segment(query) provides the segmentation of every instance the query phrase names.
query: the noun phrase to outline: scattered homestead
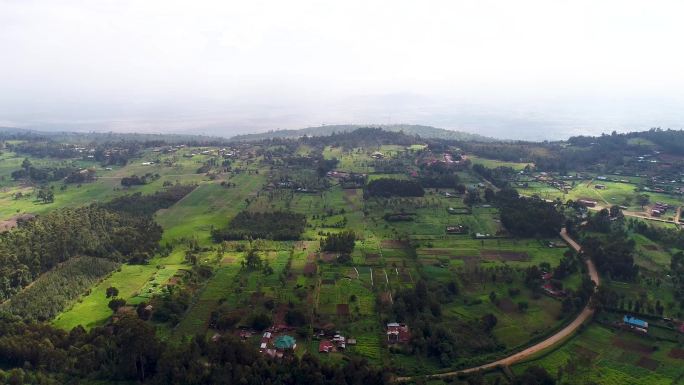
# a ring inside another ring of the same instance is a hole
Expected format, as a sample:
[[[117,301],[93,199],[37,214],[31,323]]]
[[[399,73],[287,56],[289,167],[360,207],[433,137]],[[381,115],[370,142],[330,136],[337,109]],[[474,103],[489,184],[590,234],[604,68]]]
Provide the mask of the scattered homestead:
[[[387,342],[390,344],[405,343],[409,342],[410,338],[410,334],[408,326],[402,323],[388,323],[386,332],[387,338]]]

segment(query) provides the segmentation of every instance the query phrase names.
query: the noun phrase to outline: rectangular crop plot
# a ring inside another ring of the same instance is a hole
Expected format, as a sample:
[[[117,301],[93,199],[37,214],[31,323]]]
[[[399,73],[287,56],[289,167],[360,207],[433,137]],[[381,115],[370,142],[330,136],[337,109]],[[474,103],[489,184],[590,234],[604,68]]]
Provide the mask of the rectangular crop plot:
[[[497,261],[509,261],[522,262],[529,261],[530,258],[527,252],[504,251],[498,250],[489,250],[485,249],[480,252],[482,258],[486,260]]]

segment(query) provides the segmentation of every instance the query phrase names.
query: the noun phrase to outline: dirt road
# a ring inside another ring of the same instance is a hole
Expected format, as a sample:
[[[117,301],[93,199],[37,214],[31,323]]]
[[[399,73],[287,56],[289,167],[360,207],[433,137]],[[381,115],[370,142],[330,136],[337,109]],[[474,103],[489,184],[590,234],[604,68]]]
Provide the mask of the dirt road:
[[[592,317],[594,310],[587,305],[577,317],[577,318],[558,332],[543,341],[524,350],[502,359],[486,364],[471,368],[455,371],[441,373],[425,376],[426,379],[435,378],[453,377],[457,375],[489,370],[501,366],[510,366],[546,349],[552,347],[561,342],[576,332],[581,325]],[[581,250],[581,246],[568,235],[564,227],[560,233],[561,238],[568,243],[568,245],[578,252]],[[598,286],[600,282],[598,273],[592,260],[586,260],[587,266],[590,277]],[[418,377],[399,377],[394,380],[397,382],[405,382],[414,380]]]

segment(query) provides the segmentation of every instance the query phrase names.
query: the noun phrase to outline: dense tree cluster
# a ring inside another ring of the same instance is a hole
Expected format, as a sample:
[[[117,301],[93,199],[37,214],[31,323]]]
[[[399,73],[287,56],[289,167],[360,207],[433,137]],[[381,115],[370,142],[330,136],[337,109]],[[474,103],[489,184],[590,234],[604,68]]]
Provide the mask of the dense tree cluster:
[[[367,128],[361,128],[348,132],[333,133],[332,135],[327,136],[305,137],[301,139],[304,143],[321,148],[325,146],[341,147],[345,149],[350,150],[361,147],[369,148],[392,144],[397,145],[409,146],[418,142],[418,137],[407,135],[403,133],[387,131],[380,128],[375,128],[369,127]]]
[[[338,233],[334,233],[327,235],[325,239],[321,241],[321,250],[325,251],[346,253],[348,254],[352,252],[354,248],[356,239],[356,234],[352,231],[345,231]]]
[[[163,230],[149,217],[116,212],[93,206],[72,209],[59,209],[25,222],[11,231],[0,234],[0,298],[6,298],[31,282],[40,274],[73,257],[83,255],[108,258],[113,260],[146,259],[156,249]]]
[[[154,175],[150,173],[148,173],[142,176],[134,175],[127,177],[123,177],[120,182],[122,186],[127,187],[138,185],[144,185],[154,180],[159,178],[158,174]]]
[[[497,187],[501,188],[505,188],[508,184],[509,179],[515,174],[515,170],[509,167],[501,166],[494,168],[488,168],[480,164],[475,164],[472,166],[472,170]]]
[[[152,326],[139,319],[125,316],[110,326],[92,329],[89,333],[79,327],[69,333],[41,324],[24,324],[20,321],[8,318],[0,319],[0,361],[6,369],[14,368],[14,375],[23,379],[40,377],[44,383],[56,384],[82,381],[91,382],[102,379],[124,381],[135,381],[153,384],[211,384],[222,383],[277,384],[294,385],[303,383],[329,385],[359,384],[376,385],[389,383],[389,379],[378,369],[371,368],[366,361],[352,359],[341,365],[324,364],[308,353],[301,358],[290,356],[283,360],[272,360],[257,352],[253,347],[229,336],[225,336],[215,341],[199,337],[187,343],[165,344],[156,337]]]
[[[425,192],[422,186],[416,181],[387,178],[381,178],[370,181],[366,186],[364,190],[364,198],[379,197],[390,197],[394,196],[405,197],[420,197],[424,196]]]
[[[584,254],[593,260],[599,272],[612,278],[617,279],[631,281],[637,277],[639,270],[638,266],[634,262],[634,255],[635,243],[633,239],[630,239],[622,232],[615,231],[601,238],[591,236],[587,237],[582,241]]]
[[[634,220],[627,221],[627,227],[638,233],[643,235],[655,242],[656,242],[670,248],[684,249],[684,232],[674,228],[667,228],[645,223],[647,222],[632,219]]]
[[[563,225],[564,219],[563,214],[558,211],[554,204],[535,197],[530,198],[520,197],[516,191],[512,189],[506,189],[499,191],[496,195],[496,202],[500,210],[501,223],[511,234],[522,237],[533,237],[537,236],[546,237],[552,237],[557,235]]]
[[[82,183],[94,180],[96,173],[94,169],[81,169],[75,166],[53,167],[35,167],[29,159],[25,158],[22,163],[21,168],[12,172],[11,175],[12,179],[17,180],[27,179],[33,182],[43,183],[62,180],[66,183]]]
[[[306,224],[306,216],[297,213],[280,211],[272,212],[255,212],[243,211],[234,217],[226,228],[212,230],[212,236],[215,241],[252,239],[287,240],[298,240],[305,228]]]
[[[684,307],[684,252],[680,252],[675,253],[672,257],[670,266],[672,278],[675,285],[674,296],[680,303],[680,307]]]
[[[496,317],[488,316],[476,321],[451,321],[447,324],[442,322],[442,312],[441,305],[453,301],[459,292],[458,286],[455,281],[445,284],[433,281],[429,283],[421,278],[412,289],[402,289],[395,293],[391,311],[397,321],[405,322],[411,325],[411,342],[409,347],[413,353],[436,359],[444,366],[449,366],[457,358],[473,354],[479,354],[494,351],[500,347],[495,338],[491,335],[491,331],[496,323]]]
[[[29,287],[16,294],[9,300],[2,304],[1,308],[25,319],[49,320],[59,313],[75,299],[90,288],[102,278],[117,268],[119,264],[113,261],[101,258],[87,257],[75,257],[61,264],[56,268],[42,275]]]
[[[133,214],[145,215],[150,216],[158,210],[170,207],[195,189],[197,185],[182,185],[178,184],[169,187],[164,190],[158,191],[153,194],[144,195],[139,192],[118,197],[102,205],[103,207],[111,210]]]

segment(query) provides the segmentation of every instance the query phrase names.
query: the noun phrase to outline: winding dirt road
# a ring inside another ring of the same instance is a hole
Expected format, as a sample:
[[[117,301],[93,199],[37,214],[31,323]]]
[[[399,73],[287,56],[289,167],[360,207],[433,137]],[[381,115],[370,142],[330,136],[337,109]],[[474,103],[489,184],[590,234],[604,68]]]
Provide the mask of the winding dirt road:
[[[489,363],[475,367],[461,370],[441,373],[424,376],[425,379],[450,377],[458,375],[488,370],[503,366],[509,366],[524,360],[535,354],[562,342],[568,337],[575,333],[581,325],[592,317],[594,310],[587,304],[580,314],[569,324],[555,334],[540,342],[508,357]],[[580,245],[569,236],[565,228],[563,228],[560,233],[561,238],[578,253],[581,249]],[[590,277],[595,283],[598,288],[599,282],[599,276],[594,264],[591,260],[587,259],[586,263]],[[414,380],[418,377],[397,377],[394,382],[405,382]]]

